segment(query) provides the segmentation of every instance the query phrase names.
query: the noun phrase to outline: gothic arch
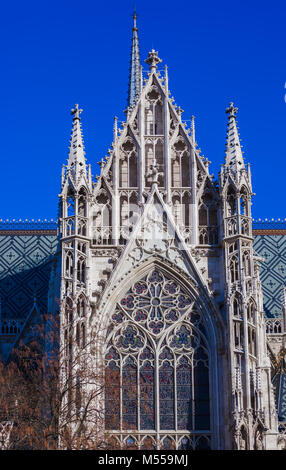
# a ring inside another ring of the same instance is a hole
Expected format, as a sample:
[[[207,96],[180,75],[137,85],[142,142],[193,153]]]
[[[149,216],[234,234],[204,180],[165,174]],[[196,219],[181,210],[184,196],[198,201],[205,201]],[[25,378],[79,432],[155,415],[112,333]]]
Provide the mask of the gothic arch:
[[[201,435],[197,436],[202,438],[199,445],[206,445],[210,439],[210,429],[214,436],[214,440],[218,439],[218,431],[213,428],[213,423],[218,423],[219,406],[217,356],[220,333],[213,317],[200,299],[199,294],[192,283],[177,273],[164,263],[152,260],[133,272],[129,279],[121,282],[112,294],[113,303],[107,302],[104,309],[98,308],[101,312],[100,327],[102,332],[106,334],[106,349],[103,354],[109,354],[108,360],[112,370],[108,370],[109,377],[107,383],[114,381],[112,390],[108,389],[106,406],[109,426],[110,430],[127,420],[130,424],[131,429],[136,428],[138,423],[135,415],[139,412],[142,420],[151,418],[138,411],[115,416],[115,411],[118,407],[118,399],[119,388],[123,388],[121,399],[125,392],[126,398],[126,403],[121,402],[121,410],[128,409],[128,394],[123,385],[118,388],[115,384],[121,380],[120,376],[124,373],[124,381],[129,379],[128,390],[135,390],[138,385],[136,377],[141,377],[141,366],[148,363],[148,372],[150,376],[150,368],[160,376],[160,368],[164,362],[169,365],[163,374],[179,374],[180,367],[187,370],[181,374],[185,377],[192,373],[192,382],[184,385],[189,387],[193,384],[193,394],[199,389],[194,383],[199,384],[198,379],[194,379],[195,367],[204,367],[208,368],[207,383],[209,388],[205,392],[208,404],[199,405],[206,409],[209,405],[209,418],[201,418],[209,421],[208,426],[201,424],[200,428],[206,430]],[[167,424],[168,417],[158,414],[158,404],[153,418],[164,434],[169,429],[178,449],[183,431],[188,433],[188,428],[174,431],[174,421],[173,425]],[[160,433],[154,423],[150,425],[152,432],[147,428],[134,431],[134,440],[137,435],[141,436],[143,431],[154,438]],[[124,351],[117,346],[117,340],[131,348],[136,343],[140,350],[136,356],[135,352],[122,356]],[[177,342],[179,338],[191,347],[191,340],[193,345],[192,353],[180,353]],[[182,422],[186,419],[186,415],[179,416],[176,410],[173,417],[170,414],[169,419]],[[169,404],[175,411],[179,406],[177,396],[174,392],[174,402]],[[190,435],[197,419],[194,414],[190,414],[193,425],[188,424]],[[160,319],[157,312],[163,309],[165,313]],[[165,390],[166,397],[173,395],[171,390]],[[180,318],[180,305],[186,309]],[[157,314],[157,325],[150,325]],[[138,308],[139,296],[144,307]],[[163,445],[163,436],[159,435],[160,445]],[[171,303],[171,298],[176,299],[176,307]],[[149,293],[141,298],[142,290]],[[188,404],[193,403],[197,400],[193,397]],[[195,440],[192,440],[192,446],[196,448]],[[133,303],[136,295],[136,309]],[[154,292],[160,284],[158,293]],[[141,359],[141,354],[145,354],[144,359]],[[200,319],[196,325],[196,317]],[[155,277],[150,281],[150,275]],[[153,298],[150,292],[153,288]],[[156,301],[160,307],[155,307]],[[120,360],[120,374],[118,366]]]
[[[228,217],[230,217],[236,215],[237,211],[237,196],[235,187],[233,185],[229,185],[227,189],[226,196],[226,213]]]
[[[121,295],[125,293],[132,283],[138,281],[153,268],[157,268],[170,275],[185,289],[189,291],[197,300],[204,314],[208,329],[215,344],[219,347],[223,347],[224,327],[224,322],[218,310],[208,301],[204,298],[202,299],[195,280],[191,274],[187,275],[180,270],[174,265],[169,262],[167,263],[161,258],[151,257],[144,262],[134,266],[132,270],[128,271],[127,275],[115,282],[114,277],[115,273],[110,279],[105,291],[105,295],[102,296],[101,301],[97,308],[101,313],[101,327],[107,328],[110,312],[114,304],[119,301]]]

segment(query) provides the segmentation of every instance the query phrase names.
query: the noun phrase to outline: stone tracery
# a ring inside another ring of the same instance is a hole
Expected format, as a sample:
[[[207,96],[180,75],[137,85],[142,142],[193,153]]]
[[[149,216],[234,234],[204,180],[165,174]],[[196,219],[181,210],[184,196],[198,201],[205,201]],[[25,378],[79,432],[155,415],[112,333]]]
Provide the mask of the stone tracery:
[[[124,297],[119,301],[111,318],[111,325],[108,330],[107,349],[105,356],[106,364],[106,378],[108,390],[106,394],[106,421],[108,429],[118,435],[124,431],[133,429],[141,438],[147,429],[149,434],[163,446],[168,447],[169,438],[178,449],[183,434],[188,433],[185,437],[185,445],[190,445],[190,434],[199,430],[209,444],[210,423],[209,394],[209,355],[207,339],[203,333],[204,329],[202,315],[192,299],[177,282],[158,269],[155,269],[141,280],[135,282]],[[171,433],[166,441],[161,432],[167,431]]]

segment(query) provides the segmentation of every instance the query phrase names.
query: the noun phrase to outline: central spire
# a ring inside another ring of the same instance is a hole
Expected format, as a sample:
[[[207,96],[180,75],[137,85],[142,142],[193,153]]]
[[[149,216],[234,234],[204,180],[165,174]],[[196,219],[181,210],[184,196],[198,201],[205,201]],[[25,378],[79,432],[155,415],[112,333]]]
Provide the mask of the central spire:
[[[134,11],[133,18],[132,41],[131,55],[130,68],[129,82],[128,97],[128,106],[132,106],[135,104],[136,100],[139,95],[141,87],[141,72],[139,46],[138,34],[138,30],[136,22],[137,18],[136,11]]]

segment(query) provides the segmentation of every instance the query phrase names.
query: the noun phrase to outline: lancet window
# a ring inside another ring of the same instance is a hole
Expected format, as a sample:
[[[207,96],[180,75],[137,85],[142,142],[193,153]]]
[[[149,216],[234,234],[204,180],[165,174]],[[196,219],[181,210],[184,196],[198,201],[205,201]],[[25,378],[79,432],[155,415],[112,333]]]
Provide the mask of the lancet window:
[[[68,251],[65,256],[65,276],[69,278],[72,278],[73,272],[73,254],[69,251]]]
[[[229,217],[234,215],[237,213],[236,194],[234,188],[230,187],[229,186],[227,193],[226,205],[227,207],[227,216]]]
[[[241,296],[238,294],[236,294],[233,299],[232,308],[233,316],[237,318],[242,318],[242,305]]]
[[[163,120],[162,101],[161,96],[156,86],[154,84],[151,89],[148,93],[146,97],[145,108],[145,135],[163,135]]]
[[[244,326],[242,321],[235,320],[233,323],[234,333],[234,343],[235,349],[239,350],[243,350],[244,348]]]
[[[80,283],[84,283],[85,281],[85,258],[81,257],[80,256],[77,262],[77,279]]]
[[[249,210],[248,197],[248,193],[245,187],[243,186],[240,191],[240,215],[249,216]]]
[[[131,137],[127,136],[127,137],[121,148],[120,161],[120,173],[119,186],[125,188],[130,187],[130,188],[138,186],[138,171],[137,162],[138,160],[136,147],[134,142]]]
[[[217,208],[217,204],[212,194],[207,192],[203,196],[201,202],[199,206],[199,215],[198,213],[199,221],[199,244],[207,244],[209,245],[218,243],[218,229]]]
[[[248,332],[248,349],[250,354],[254,356],[256,356],[257,352],[256,347],[256,307],[255,302],[251,299],[248,304],[247,307]]]
[[[105,381],[105,426],[107,431],[121,437],[122,443],[127,432],[134,446],[144,448],[146,436],[157,446],[167,448],[210,447],[209,356],[209,347],[201,311],[179,283],[158,269],[155,269],[142,279],[135,282],[127,293],[118,303],[112,315],[107,335],[105,359],[106,364]]]
[[[101,188],[96,198],[96,209],[93,215],[93,244],[110,244],[112,240],[112,234],[111,230],[112,220],[112,214],[111,199],[107,192],[104,188]]]
[[[245,276],[251,276],[251,264],[250,255],[249,251],[243,251],[242,259],[244,270]]]
[[[75,215],[74,198],[74,197],[73,193],[69,192],[68,194],[67,201],[67,217],[71,217]]]
[[[239,269],[238,256],[236,255],[232,255],[230,259],[230,264],[229,262],[230,270],[230,279],[232,283],[238,281],[239,277]]]
[[[183,137],[179,136],[177,140],[173,145],[172,162],[172,187],[190,187],[190,154],[186,143]]]
[[[81,188],[80,192],[79,190],[78,207],[78,215],[84,217],[88,216],[87,215],[86,198],[86,193],[84,189],[85,188]]]

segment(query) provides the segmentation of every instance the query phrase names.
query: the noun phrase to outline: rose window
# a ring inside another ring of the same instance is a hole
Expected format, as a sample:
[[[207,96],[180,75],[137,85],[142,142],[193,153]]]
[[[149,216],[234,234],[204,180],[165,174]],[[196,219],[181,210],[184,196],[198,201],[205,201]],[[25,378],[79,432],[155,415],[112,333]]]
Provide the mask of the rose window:
[[[123,311],[127,313],[132,319],[142,325],[154,335],[158,336],[164,328],[178,320],[186,311],[191,305],[191,300],[182,292],[178,283],[172,280],[168,280],[160,271],[156,270],[147,276],[145,280],[136,282],[125,297],[121,299],[119,304]],[[114,319],[119,316],[115,313]]]

